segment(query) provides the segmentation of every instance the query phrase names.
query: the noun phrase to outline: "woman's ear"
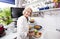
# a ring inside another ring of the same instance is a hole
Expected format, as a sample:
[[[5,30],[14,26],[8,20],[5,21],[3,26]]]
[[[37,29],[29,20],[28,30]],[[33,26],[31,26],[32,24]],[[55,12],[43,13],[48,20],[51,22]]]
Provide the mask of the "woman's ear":
[[[25,10],[23,10],[22,14],[25,14]]]

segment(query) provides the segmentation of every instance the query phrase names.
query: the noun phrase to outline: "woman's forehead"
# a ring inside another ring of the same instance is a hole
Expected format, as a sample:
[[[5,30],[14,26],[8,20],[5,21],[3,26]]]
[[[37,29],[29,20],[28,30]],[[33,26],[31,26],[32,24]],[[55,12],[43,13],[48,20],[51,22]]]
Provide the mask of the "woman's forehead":
[[[30,8],[24,8],[27,9],[32,9]]]
[[[25,11],[32,12],[32,10],[30,9],[28,9]]]

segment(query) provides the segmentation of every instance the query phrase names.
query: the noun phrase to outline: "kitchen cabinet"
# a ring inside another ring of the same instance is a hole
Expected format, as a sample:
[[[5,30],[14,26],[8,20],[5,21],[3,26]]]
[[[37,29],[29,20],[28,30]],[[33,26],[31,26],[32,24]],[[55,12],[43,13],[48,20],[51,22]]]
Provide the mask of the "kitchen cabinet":
[[[58,6],[60,9],[60,2],[58,2]]]
[[[46,25],[46,34],[45,35],[47,37],[47,39],[60,39],[59,35],[60,36],[60,32],[55,29],[59,29],[60,26],[59,25],[59,23],[60,21],[58,21],[59,19],[57,19],[58,17],[57,16],[47,16],[45,19],[47,20],[45,20],[46,23],[45,24]],[[60,17],[59,18],[60,18]]]
[[[44,14],[44,17],[35,17],[36,24],[41,25],[43,27],[44,31],[43,39],[60,39],[60,8],[56,8],[56,9],[43,10],[42,11]],[[41,12],[41,11],[40,11],[40,12]]]
[[[45,23],[46,29],[45,27],[46,30],[45,35],[46,39],[60,39],[59,35],[60,37],[60,30],[59,32],[60,28],[60,24],[58,23],[60,23],[60,11],[55,12],[57,11],[53,12],[54,13],[59,13],[58,15],[45,15]],[[57,29],[59,30],[56,30]]]

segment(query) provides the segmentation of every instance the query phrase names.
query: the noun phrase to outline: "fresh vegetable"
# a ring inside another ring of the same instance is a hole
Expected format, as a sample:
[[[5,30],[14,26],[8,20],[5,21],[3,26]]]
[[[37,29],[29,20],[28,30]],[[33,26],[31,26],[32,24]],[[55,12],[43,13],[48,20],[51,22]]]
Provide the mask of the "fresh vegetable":
[[[10,8],[4,8],[0,10],[0,24],[7,25],[11,23],[12,22],[11,13],[10,15],[11,11],[10,13]]]
[[[34,31],[36,36],[37,33],[39,31],[35,29]]]

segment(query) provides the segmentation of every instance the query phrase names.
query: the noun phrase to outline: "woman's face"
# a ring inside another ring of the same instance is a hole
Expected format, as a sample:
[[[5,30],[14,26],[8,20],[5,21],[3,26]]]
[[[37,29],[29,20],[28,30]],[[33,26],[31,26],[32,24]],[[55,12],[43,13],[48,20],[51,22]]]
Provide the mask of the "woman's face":
[[[25,16],[27,17],[31,16],[32,10],[29,9],[25,11]]]

